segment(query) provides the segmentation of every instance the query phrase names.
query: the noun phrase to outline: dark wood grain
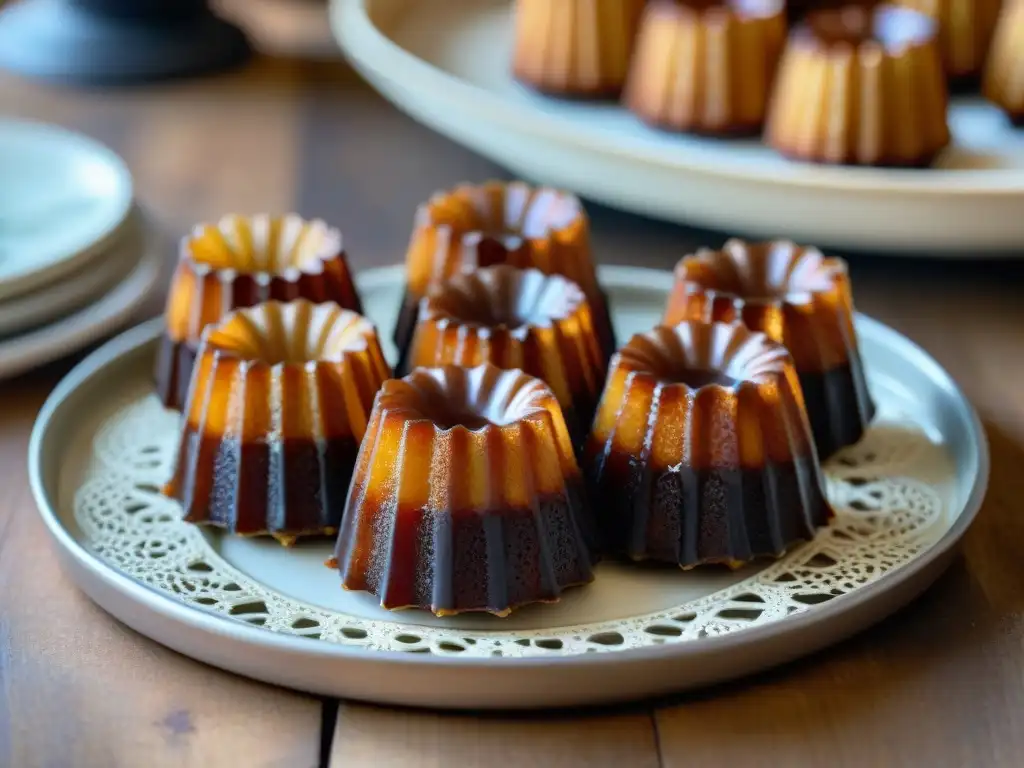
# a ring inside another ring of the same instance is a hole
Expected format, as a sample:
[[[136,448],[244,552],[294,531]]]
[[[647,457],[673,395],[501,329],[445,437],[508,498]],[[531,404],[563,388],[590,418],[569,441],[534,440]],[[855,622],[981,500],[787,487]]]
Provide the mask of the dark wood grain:
[[[317,700],[226,675],[178,655],[138,635],[106,615],[77,590],[60,569],[54,549],[35,510],[26,480],[25,458],[30,427],[52,381],[32,377],[4,386],[0,411],[0,488],[4,489],[0,503],[0,765],[10,768],[100,766],[107,768],[203,768],[228,764],[272,768],[313,768],[319,759],[320,706]]]
[[[350,768],[369,768],[380,765],[413,765],[425,768],[443,768],[456,765],[467,768],[550,768],[576,766],[619,768],[655,768],[660,764],[651,719],[645,714],[628,714],[581,719],[560,717],[503,719],[489,715],[477,718],[343,704],[339,711],[330,764]],[[381,739],[384,733],[391,734],[389,739]]]
[[[914,607],[834,649],[768,674],[696,695],[592,715],[475,718],[342,704],[333,727],[332,765],[518,765],[945,766],[1017,766],[1024,751],[1024,645],[1024,560],[1019,553],[1024,534],[1024,310],[1019,298],[1024,265],[967,259],[951,263],[859,256],[851,260],[858,307],[912,337],[951,371],[983,414],[992,444],[993,471],[990,494],[955,566]],[[224,0],[227,11],[249,24],[263,53],[243,71],[211,79],[115,92],[58,91],[0,76],[1,111],[69,125],[111,144],[129,161],[141,195],[169,236],[179,237],[191,224],[230,212],[297,210],[341,225],[354,266],[361,269],[402,260],[414,207],[433,191],[460,181],[507,176],[503,170],[421,127],[385,103],[332,55],[321,4],[311,0]],[[34,414],[68,362],[0,388],[0,660],[0,765],[313,765],[319,745],[320,704],[314,700],[247,682],[183,659],[119,626],[79,595],[61,574],[34,511],[24,475],[24,450]],[[598,260],[668,269],[688,249],[721,243],[728,234],[686,229],[590,205]]]

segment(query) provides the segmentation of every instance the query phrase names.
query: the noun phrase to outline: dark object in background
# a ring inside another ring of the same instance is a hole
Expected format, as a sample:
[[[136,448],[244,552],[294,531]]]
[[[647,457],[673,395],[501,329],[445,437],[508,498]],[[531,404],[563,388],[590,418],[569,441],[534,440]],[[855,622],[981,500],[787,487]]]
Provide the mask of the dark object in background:
[[[124,84],[206,73],[237,65],[247,58],[251,49],[242,31],[213,14],[206,0],[24,0],[0,11],[0,66],[33,77],[80,84]]]

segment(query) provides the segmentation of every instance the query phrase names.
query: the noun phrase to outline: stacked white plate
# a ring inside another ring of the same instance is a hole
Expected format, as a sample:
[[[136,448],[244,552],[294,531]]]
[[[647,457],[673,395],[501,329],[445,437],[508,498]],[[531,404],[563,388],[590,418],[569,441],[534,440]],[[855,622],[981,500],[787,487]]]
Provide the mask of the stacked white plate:
[[[162,262],[160,240],[135,201],[131,176],[123,161],[100,143],[60,128],[32,122],[0,119],[0,378],[10,378],[82,348],[118,330],[133,317],[159,283]]]

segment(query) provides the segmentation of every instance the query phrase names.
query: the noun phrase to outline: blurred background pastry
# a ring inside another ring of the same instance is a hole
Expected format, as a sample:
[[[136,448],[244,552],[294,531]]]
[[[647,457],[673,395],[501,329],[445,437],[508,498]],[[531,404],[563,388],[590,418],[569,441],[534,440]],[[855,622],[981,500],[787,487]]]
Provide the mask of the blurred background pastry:
[[[948,95],[937,45],[937,24],[933,19],[910,9],[882,5],[874,8],[855,6],[813,11],[790,34],[778,74],[765,133],[766,142],[790,158],[821,163],[884,166],[927,166],[950,141],[946,110]]]

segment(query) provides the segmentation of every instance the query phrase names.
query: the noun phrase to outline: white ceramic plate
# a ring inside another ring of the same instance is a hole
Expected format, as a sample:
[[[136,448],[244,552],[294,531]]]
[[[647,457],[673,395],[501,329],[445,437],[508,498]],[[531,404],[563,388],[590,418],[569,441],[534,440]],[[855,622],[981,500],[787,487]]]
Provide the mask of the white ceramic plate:
[[[161,237],[147,222],[142,222],[123,247],[133,248],[136,258],[123,272],[124,278],[96,301],[54,322],[13,337],[0,340],[0,379],[10,378],[79,350],[115,332],[131,319],[159,284],[164,260]]]
[[[4,118],[0,123],[0,300],[30,291],[78,268],[107,247],[130,214],[133,202],[133,188],[130,173],[120,158],[104,146],[86,137],[54,126]]]
[[[142,224],[141,219],[127,222],[106,250],[99,251],[89,263],[47,285],[0,302],[0,340],[56,320],[84,307],[112,289],[140,260],[142,253],[139,228]]]
[[[342,592],[337,573],[322,566],[331,544],[312,543],[288,551],[269,541],[237,539],[183,523],[179,506],[158,493],[171,469],[179,426],[178,415],[161,407],[152,393],[152,365],[162,320],[157,319],[116,338],[85,360],[58,386],[40,414],[30,445],[29,472],[38,507],[74,580],[101,606],[138,631],[194,658],[257,679],[327,695],[401,704],[467,708],[504,708],[593,704],[675,691],[740,675],[817,650],[887,615],[917,595],[943,570],[981,502],[988,473],[987,447],[977,417],[947,375],[919,348],[879,323],[861,317],[857,325],[880,417],[862,443],[837,457],[828,467],[829,495],[838,512],[834,524],[778,562],[744,569],[653,570],[601,563],[594,584],[567,593],[559,604],[524,608],[505,620],[489,616],[434,617],[419,611],[385,612],[367,594]],[[601,271],[620,338],[649,327],[658,318],[670,279],[666,272],[610,267]],[[402,294],[402,269],[368,271],[357,279],[368,314],[389,331]]]
[[[1013,131],[996,109],[975,98],[956,100],[949,114],[955,142],[932,170],[908,170],[826,167],[787,161],[756,141],[729,141],[674,135],[649,129],[617,105],[560,100],[539,96],[514,83],[509,73],[511,43],[510,0],[332,0],[333,29],[348,59],[383,95],[418,120],[526,178],[568,188],[607,205],[691,225],[699,225],[750,236],[784,236],[823,246],[908,252],[925,255],[1021,253],[1024,234],[1024,131]]]

